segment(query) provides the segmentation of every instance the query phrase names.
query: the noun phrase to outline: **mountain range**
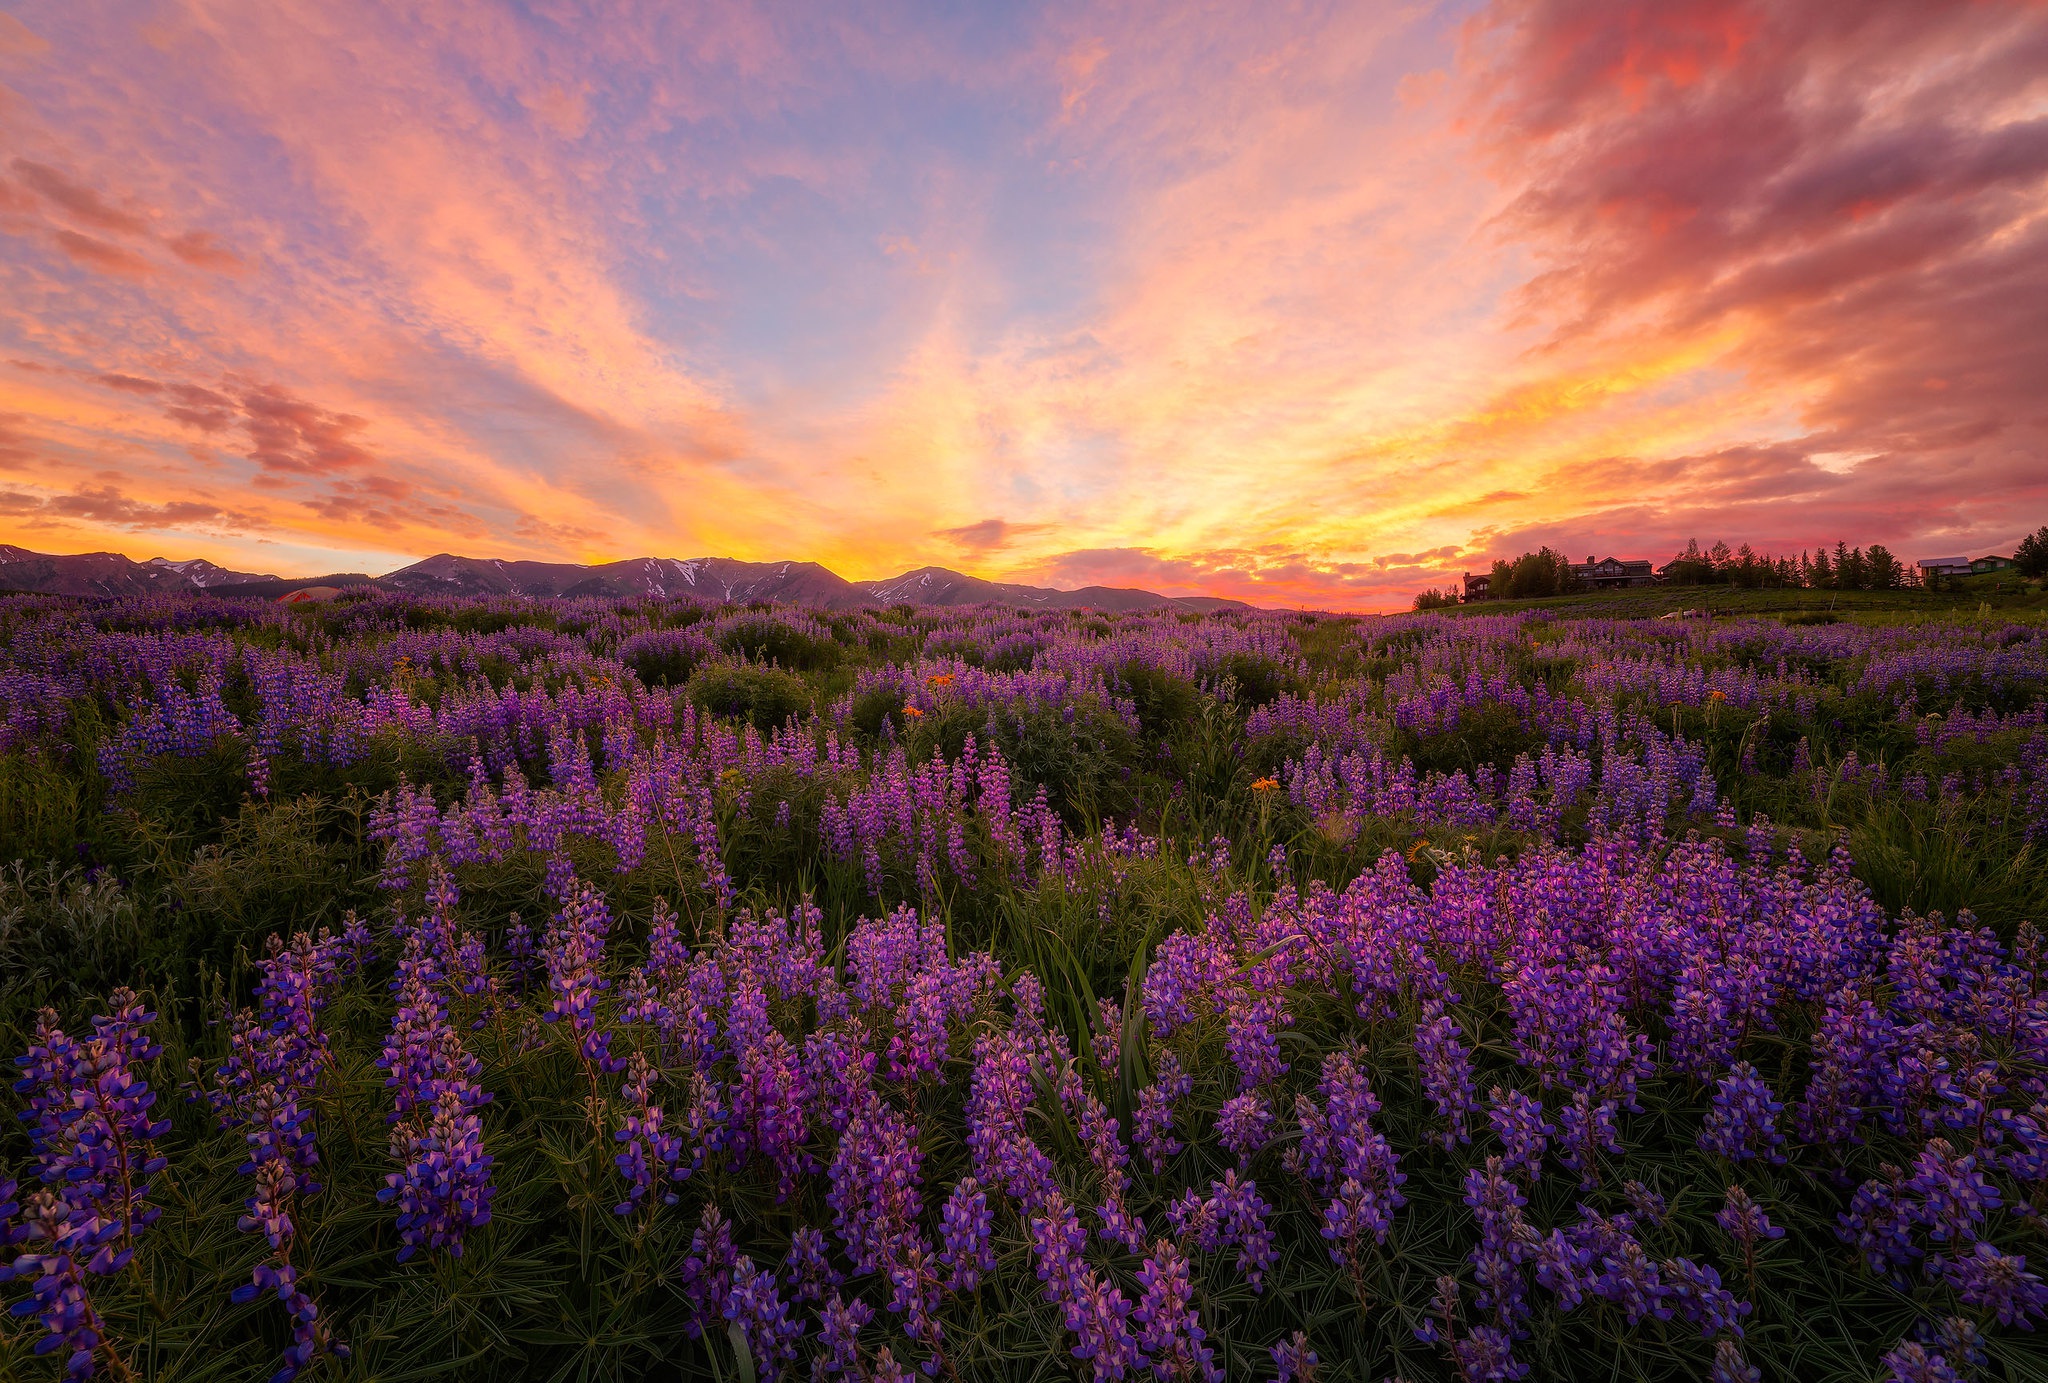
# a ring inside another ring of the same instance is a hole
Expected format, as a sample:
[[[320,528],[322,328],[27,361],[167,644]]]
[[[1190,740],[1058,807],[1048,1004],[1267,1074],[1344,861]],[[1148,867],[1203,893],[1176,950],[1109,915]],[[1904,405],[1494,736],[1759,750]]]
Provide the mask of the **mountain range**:
[[[136,561],[117,553],[43,554],[0,543],[0,590],[84,596],[120,596],[151,593],[203,592],[226,596],[272,598],[309,588],[367,586],[422,595],[558,597],[690,596],[722,603],[770,600],[835,611],[902,603],[947,607],[991,603],[1011,608],[1131,610],[1167,608],[1201,612],[1251,608],[1243,602],[1216,597],[1169,597],[1140,589],[1097,586],[1068,590],[989,581],[938,567],[923,567],[888,580],[852,582],[813,562],[749,562],[726,558],[638,558],[593,565],[437,555],[378,577],[356,572],[297,578],[229,571],[203,559]]]

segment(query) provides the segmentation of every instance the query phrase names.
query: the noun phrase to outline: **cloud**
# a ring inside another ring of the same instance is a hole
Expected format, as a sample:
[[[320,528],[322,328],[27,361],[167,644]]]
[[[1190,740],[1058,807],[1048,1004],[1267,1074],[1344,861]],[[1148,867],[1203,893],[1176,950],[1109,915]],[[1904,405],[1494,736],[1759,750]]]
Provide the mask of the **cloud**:
[[[373,465],[377,459],[353,440],[367,427],[367,420],[355,415],[326,411],[273,384],[246,389],[238,400],[251,443],[250,457],[268,470],[311,475],[328,475],[338,470]]]
[[[154,266],[145,258],[123,247],[68,229],[58,229],[52,232],[52,240],[71,260],[100,272],[124,278],[145,278],[153,272]]]
[[[49,42],[30,30],[18,17],[0,10],[0,58],[22,59],[39,57],[50,49]]]
[[[55,168],[17,157],[9,165],[24,184],[61,209],[75,222],[102,231],[132,236],[148,235],[150,227],[144,217],[112,207],[94,190],[76,182]]]
[[[131,530],[202,526],[244,529],[257,526],[257,521],[200,501],[177,500],[159,504],[142,503],[125,496],[114,485],[82,486],[68,494],[38,495],[12,490],[0,490],[0,515],[29,520],[32,527],[74,521]]]
[[[143,39],[117,9],[53,8],[26,39],[7,26],[9,162],[0,181],[0,331],[8,357],[0,463],[59,481],[110,470],[143,507],[231,492],[281,540],[321,554],[454,548],[572,559],[660,553],[813,558],[855,572],[969,561],[1039,578],[1226,592],[1269,603],[1383,606],[1515,542],[1650,556],[1701,539],[2003,544],[2048,508],[2048,419],[2037,398],[2048,331],[2047,10],[2012,0],[1946,5],[1914,0],[1486,0],[1479,8],[1217,4],[1186,25],[1142,7],[1029,6],[996,23],[874,3],[792,17],[745,7],[632,9],[571,33],[527,12],[457,0],[423,10],[229,1],[164,14]]]
[[[1020,539],[1049,530],[1053,526],[1045,524],[1013,523],[1000,518],[989,518],[967,525],[936,530],[934,535],[963,548],[976,551],[987,551],[1008,547]]]
[[[153,395],[161,393],[165,387],[156,381],[113,372],[100,374],[96,377],[98,382],[110,388],[122,391],[146,395]]]
[[[238,272],[247,266],[243,257],[225,244],[215,235],[207,231],[191,230],[165,241],[166,248],[180,260],[195,267],[226,273]]]
[[[31,444],[32,440],[28,434],[14,425],[29,421],[24,415],[11,413],[0,413],[0,468],[15,469],[37,458],[38,454]]]

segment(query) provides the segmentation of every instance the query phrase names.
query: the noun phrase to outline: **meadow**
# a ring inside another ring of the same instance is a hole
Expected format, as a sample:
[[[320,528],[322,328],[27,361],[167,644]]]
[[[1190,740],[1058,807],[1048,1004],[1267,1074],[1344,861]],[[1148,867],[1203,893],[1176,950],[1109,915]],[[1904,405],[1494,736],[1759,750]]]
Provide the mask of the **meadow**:
[[[2048,958],[2048,629],[2037,599],[1727,592],[1721,618],[1646,618],[1710,601],[1666,592],[1395,617],[703,606],[683,601],[443,601],[374,594],[297,607],[218,598],[0,601],[0,1041],[21,1063],[0,1145],[6,1249],[0,1376],[164,1379],[1345,1379],[2011,1380],[2048,1378]]]

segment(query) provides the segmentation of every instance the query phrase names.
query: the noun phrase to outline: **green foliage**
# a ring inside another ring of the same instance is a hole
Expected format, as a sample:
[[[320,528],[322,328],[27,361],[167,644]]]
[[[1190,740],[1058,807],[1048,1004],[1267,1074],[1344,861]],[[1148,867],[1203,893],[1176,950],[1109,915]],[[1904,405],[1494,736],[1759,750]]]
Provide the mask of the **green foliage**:
[[[802,679],[778,668],[743,664],[721,664],[697,670],[688,680],[685,693],[692,703],[713,715],[748,721],[765,734],[808,711],[812,699],[810,689]]]
[[[1249,709],[1270,705],[1285,694],[1302,690],[1299,680],[1288,668],[1268,657],[1239,652],[1228,655],[1219,662],[1211,678],[1212,685],[1236,705]]]
[[[1156,744],[1171,735],[1176,728],[1187,723],[1197,712],[1201,693],[1192,681],[1138,658],[1124,664],[1117,672],[1117,683],[1121,692],[1133,701],[1140,723],[1142,736],[1147,743]]]
[[[718,644],[728,652],[753,662],[772,662],[784,670],[805,671],[835,667],[843,655],[839,644],[828,637],[813,636],[781,620],[770,617],[741,619],[718,633]]]
[[[2023,538],[2015,548],[2012,557],[2021,575],[2031,579],[2040,579],[2048,576],[2048,524]]]
[[[1582,586],[1569,558],[1546,545],[1534,553],[1525,553],[1511,561],[1495,561],[1491,570],[1489,588],[1491,597],[1514,599],[1547,597],[1574,594]]]

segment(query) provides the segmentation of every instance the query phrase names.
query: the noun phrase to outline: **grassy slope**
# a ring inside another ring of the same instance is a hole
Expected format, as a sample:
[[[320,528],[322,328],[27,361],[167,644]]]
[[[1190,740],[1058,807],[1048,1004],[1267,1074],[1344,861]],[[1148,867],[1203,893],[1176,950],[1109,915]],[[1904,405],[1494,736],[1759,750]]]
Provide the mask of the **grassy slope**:
[[[1491,615],[1536,610],[1563,618],[1654,618],[1673,611],[1704,610],[1716,616],[1781,618],[1792,615],[1830,613],[1859,623],[1906,623],[1921,620],[1969,618],[1984,607],[2001,620],[2037,621],[2048,617],[2048,591],[2025,587],[2009,575],[1972,577],[1944,590],[1836,591],[1793,589],[1741,589],[1724,586],[1662,586],[1539,599],[1489,601],[1442,611],[1454,615]]]

